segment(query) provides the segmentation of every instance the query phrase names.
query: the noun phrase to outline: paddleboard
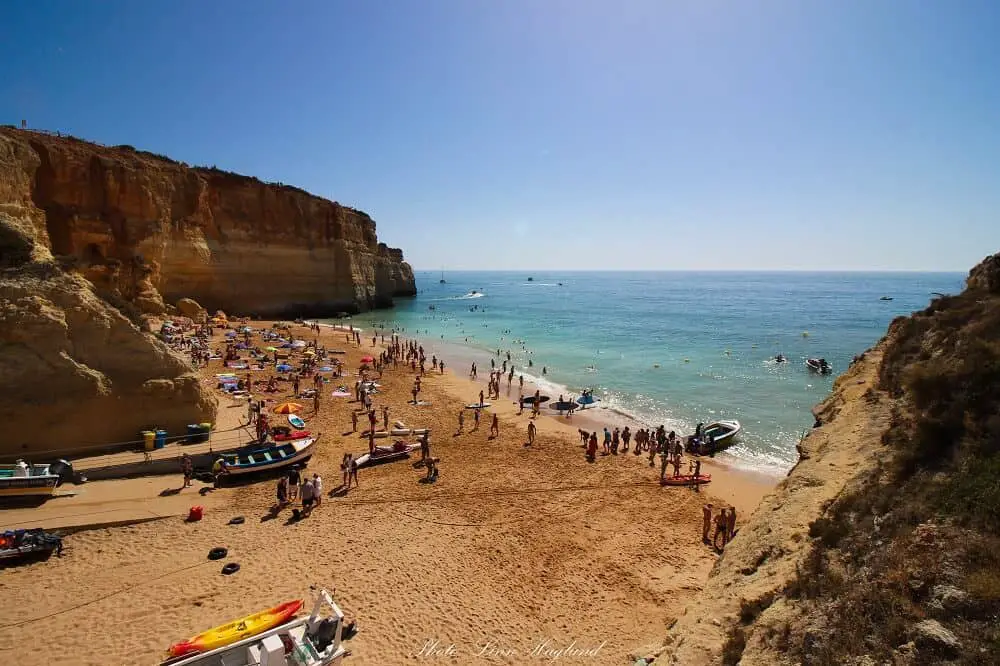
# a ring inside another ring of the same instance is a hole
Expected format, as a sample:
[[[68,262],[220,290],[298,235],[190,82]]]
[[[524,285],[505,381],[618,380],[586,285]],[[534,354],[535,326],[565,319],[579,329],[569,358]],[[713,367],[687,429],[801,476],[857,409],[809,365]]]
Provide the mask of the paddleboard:
[[[491,406],[491,402],[485,402],[483,403],[474,403],[466,405],[466,409],[486,408]]]
[[[564,401],[562,402],[556,402],[551,404],[550,407],[551,409],[561,411],[571,411],[579,407],[576,403]]]
[[[305,422],[298,415],[290,414],[287,419],[290,425],[298,429],[305,429]]]
[[[530,396],[526,396],[523,400],[524,404],[533,404],[536,398],[532,395]],[[550,400],[550,397],[546,395],[541,395],[539,398],[539,403],[544,403]]]

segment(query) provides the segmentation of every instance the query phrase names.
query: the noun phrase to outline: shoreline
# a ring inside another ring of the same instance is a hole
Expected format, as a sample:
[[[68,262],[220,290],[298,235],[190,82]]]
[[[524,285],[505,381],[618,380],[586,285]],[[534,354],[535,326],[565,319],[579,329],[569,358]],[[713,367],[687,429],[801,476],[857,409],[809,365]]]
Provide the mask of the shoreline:
[[[180,476],[154,477],[131,502],[132,507],[205,505],[204,519],[188,524],[180,514],[152,523],[82,532],[67,539],[64,557],[5,571],[11,589],[30,589],[40,575],[50,583],[23,604],[0,610],[0,626],[12,626],[0,654],[42,633],[56,644],[79,644],[84,616],[92,634],[116,634],[116,641],[81,657],[79,664],[154,663],[170,643],[306,592],[310,584],[336,585],[336,602],[364,628],[349,644],[355,666],[413,660],[428,640],[457,645],[463,663],[519,663],[516,659],[476,657],[484,644],[520,645],[529,637],[544,636],[556,644],[602,644],[607,661],[625,660],[635,645],[660,644],[664,631],[701,588],[719,556],[701,542],[701,506],[707,501],[736,506],[739,527],[772,485],[706,461],[714,480],[700,491],[659,486],[657,469],[635,455],[603,456],[588,464],[579,445],[577,416],[565,424],[557,415],[539,419],[536,445],[524,446],[529,413],[519,416],[513,399],[501,398],[485,414],[481,428],[457,434],[457,413],[481,387],[457,372],[425,374],[418,406],[407,402],[414,377],[409,367],[385,370],[374,404],[391,408],[390,420],[431,429],[431,453],[440,459],[437,483],[424,484],[416,457],[361,469],[358,487],[337,494],[342,454],[367,452],[367,438],[351,429],[352,399],[330,397],[338,384],[353,385],[361,357],[374,351],[370,337],[360,345],[346,344],[344,332],[322,327],[317,342],[329,349],[344,349],[345,376],[322,384],[320,410],[303,400],[306,429],[323,435],[306,470],[324,477],[324,501],[305,521],[291,521],[290,509],[274,512],[274,478],[214,490],[199,482],[164,499],[155,490],[179,487]],[[204,554],[221,545],[242,568],[235,576],[224,576]],[[271,407],[291,398],[291,385],[282,380],[276,393],[253,392]],[[220,416],[242,421],[241,401],[220,397]],[[223,362],[213,361],[196,371],[212,389]],[[47,654],[17,654],[24,666],[47,664]],[[314,341],[318,334],[293,324],[293,338]],[[500,419],[499,438],[488,437],[490,412]],[[247,371],[258,381],[277,374],[271,368]],[[101,482],[125,495],[130,480]],[[270,329],[273,321],[251,321],[254,330]],[[163,572],[162,577],[136,586],[151,571]],[[65,498],[55,507],[70,510],[77,498]],[[246,516],[245,524],[229,525],[233,516]],[[211,347],[223,344],[218,330]]]

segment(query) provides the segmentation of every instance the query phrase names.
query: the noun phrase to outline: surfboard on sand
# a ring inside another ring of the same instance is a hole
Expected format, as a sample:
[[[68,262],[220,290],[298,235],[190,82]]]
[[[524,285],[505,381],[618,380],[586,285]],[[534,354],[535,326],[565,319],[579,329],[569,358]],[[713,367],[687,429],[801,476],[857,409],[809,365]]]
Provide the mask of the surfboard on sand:
[[[491,402],[484,402],[482,403],[472,403],[466,405],[466,409],[486,408],[491,406]]]
[[[525,396],[523,399],[524,404],[528,405],[534,403],[535,399],[534,394],[529,396]],[[539,403],[544,403],[550,400],[550,397],[546,395],[541,395],[539,398]]]
[[[303,429],[305,426],[305,422],[299,416],[291,413],[288,417],[289,424],[298,429]]]

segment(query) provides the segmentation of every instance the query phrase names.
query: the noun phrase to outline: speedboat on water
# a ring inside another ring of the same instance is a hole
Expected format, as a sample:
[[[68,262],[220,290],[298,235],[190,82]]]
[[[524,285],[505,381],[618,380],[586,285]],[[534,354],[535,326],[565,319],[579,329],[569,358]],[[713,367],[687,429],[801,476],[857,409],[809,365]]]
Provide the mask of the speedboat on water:
[[[810,370],[822,374],[828,374],[832,372],[832,368],[826,360],[822,358],[810,358],[805,361],[805,363]]]
[[[733,445],[743,429],[741,425],[737,420],[721,420],[704,425],[700,424],[694,435],[688,436],[685,449],[689,453],[696,455],[712,455]]]

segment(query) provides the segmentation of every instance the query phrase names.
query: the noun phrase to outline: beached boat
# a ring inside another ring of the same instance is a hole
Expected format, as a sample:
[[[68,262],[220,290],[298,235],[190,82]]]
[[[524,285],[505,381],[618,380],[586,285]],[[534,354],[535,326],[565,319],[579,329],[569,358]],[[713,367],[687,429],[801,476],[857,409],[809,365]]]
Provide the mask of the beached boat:
[[[291,619],[251,636],[211,650],[174,658],[164,662],[162,666],[333,666],[341,664],[347,651],[341,643],[344,630],[344,614],[325,589],[319,593],[313,611],[308,617]]]
[[[256,448],[231,454],[224,454],[220,457],[225,461],[228,474],[232,476],[268,471],[306,462],[311,457],[317,438],[309,437],[276,445]]]
[[[832,372],[832,368],[826,360],[822,358],[811,358],[804,361],[809,370],[822,374],[828,374]]]
[[[687,438],[686,449],[689,453],[700,455],[712,454],[723,450],[731,446],[736,440],[742,430],[741,424],[735,420],[722,420],[705,425],[702,429],[700,439],[695,435],[691,435]],[[711,436],[713,444],[709,445],[709,436]]]
[[[49,533],[41,528],[12,530],[0,533],[0,566],[6,566],[26,559],[48,557],[53,551],[61,555],[62,547],[62,538],[55,534]]]
[[[293,600],[247,616],[205,631],[187,640],[172,645],[168,650],[171,656],[182,656],[194,653],[210,651],[259,634],[267,630],[288,622],[303,606],[303,600]]]
[[[711,482],[711,475],[703,474],[696,476],[688,474],[690,475],[682,475],[674,477],[666,477],[661,480],[661,485],[678,486],[688,486],[705,484]]]
[[[420,448],[420,443],[410,443],[398,441],[393,444],[388,446],[375,446],[374,453],[366,452],[355,457],[354,460],[358,468],[365,466],[377,464],[406,457],[411,452]]]
[[[19,459],[14,465],[0,465],[0,497],[12,497],[51,496],[57,487],[63,482],[72,478],[72,467],[69,462],[61,460],[51,464],[31,465]]]

